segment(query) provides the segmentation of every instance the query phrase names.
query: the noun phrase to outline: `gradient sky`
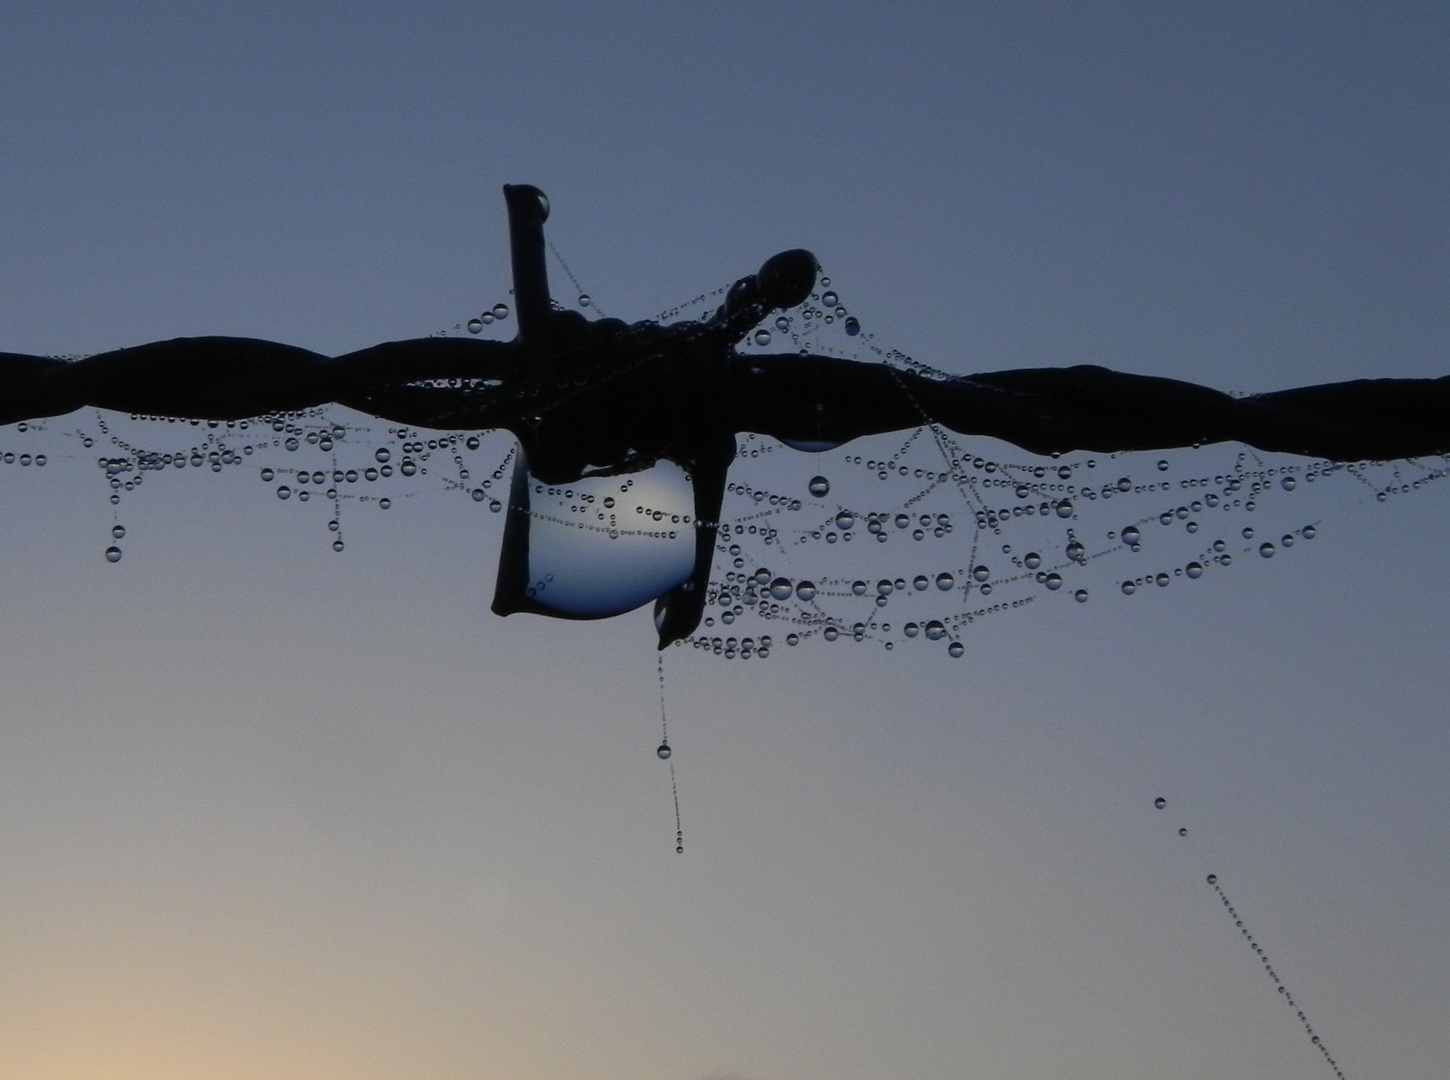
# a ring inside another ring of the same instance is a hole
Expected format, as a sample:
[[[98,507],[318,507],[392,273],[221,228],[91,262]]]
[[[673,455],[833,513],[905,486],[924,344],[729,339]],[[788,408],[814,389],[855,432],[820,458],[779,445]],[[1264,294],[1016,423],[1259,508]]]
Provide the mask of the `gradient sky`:
[[[488,613],[501,520],[441,496],[355,523],[340,557],[320,523],[240,475],[165,475],[127,499],[124,561],[102,560],[114,514],[95,465],[79,453],[39,470],[0,465],[0,688],[0,1076],[52,1080],[288,1080],[317,1077],[692,1080],[1089,1080],[1332,1075],[1203,880],[1212,870],[1349,1077],[1434,1078],[1450,1058],[1450,811],[1444,490],[1377,504],[1361,490],[1331,504],[1314,545],[1149,595],[1037,606],[973,627],[965,655],[824,643],[746,663],[668,652],[668,700],[688,849],[676,856],[648,612],[578,625]],[[75,355],[192,333],[261,336],[332,353],[447,328],[508,294],[503,182],[534,182],[552,197],[549,236],[609,313],[638,319],[728,283],[783,247],[810,247],[876,338],[951,372],[1091,362],[1248,392],[1365,376],[1440,376],[1450,335],[1450,10],[1440,3],[869,5],[701,3],[459,4],[53,5],[0,20],[0,350]]]

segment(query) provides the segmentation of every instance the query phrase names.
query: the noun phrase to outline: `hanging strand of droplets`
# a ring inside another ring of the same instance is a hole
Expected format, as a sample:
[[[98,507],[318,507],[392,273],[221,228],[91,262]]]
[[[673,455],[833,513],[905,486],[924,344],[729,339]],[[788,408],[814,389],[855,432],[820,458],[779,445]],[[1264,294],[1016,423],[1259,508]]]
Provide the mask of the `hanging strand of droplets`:
[[[657,667],[661,712],[662,738],[656,755],[669,763],[672,792],[677,829],[676,834],[676,852],[683,854],[683,839],[678,792],[674,763],[671,759],[672,752],[668,739],[665,703],[663,661],[662,652],[657,658]]]
[[[1273,967],[1261,946],[1257,943],[1219,884],[1217,875],[1211,873],[1206,878],[1207,882],[1219,896],[1224,907],[1245,939],[1260,959],[1266,973],[1274,982],[1277,990],[1291,1008],[1295,1009],[1297,1017],[1313,1045],[1318,1049],[1338,1080],[1345,1080],[1345,1076],[1326,1046],[1310,1024],[1304,1011],[1298,1007],[1292,995]]]

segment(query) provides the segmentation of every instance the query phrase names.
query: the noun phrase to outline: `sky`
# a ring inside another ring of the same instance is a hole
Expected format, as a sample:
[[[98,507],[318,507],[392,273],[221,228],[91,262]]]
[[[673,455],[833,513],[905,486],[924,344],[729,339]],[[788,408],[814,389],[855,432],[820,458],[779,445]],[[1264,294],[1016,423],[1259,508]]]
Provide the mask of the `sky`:
[[[47,466],[0,465],[0,1075],[51,1080],[374,1078],[753,1080],[1332,1077],[1205,877],[1217,880],[1346,1076],[1442,1076],[1450,995],[1445,689],[1447,492],[1435,486],[1381,503],[1352,482],[1324,495],[1314,542],[1161,589],[1049,597],[966,628],[964,651],[814,641],[742,663],[684,648],[665,652],[666,705],[687,850],[678,856],[649,612],[583,624],[489,613],[502,518],[433,488],[387,514],[349,512],[341,555],[317,512],[277,500],[252,467],[154,477],[113,509],[77,418],[50,423]],[[253,335],[331,353],[447,329],[508,297],[503,183],[536,183],[553,202],[547,233],[599,310],[641,319],[728,284],[783,248],[810,247],[872,338],[951,373],[1090,363],[1248,392],[1362,377],[1443,375],[1450,332],[1450,11],[1433,3],[791,5],[645,4],[54,4],[6,17],[0,39],[0,350],[72,356],[188,334]],[[892,441],[751,466],[783,488]],[[1172,477],[1222,466],[1225,450],[1172,454]],[[116,523],[127,529],[120,563],[101,557]],[[23,452],[37,436],[7,428],[0,449]]]

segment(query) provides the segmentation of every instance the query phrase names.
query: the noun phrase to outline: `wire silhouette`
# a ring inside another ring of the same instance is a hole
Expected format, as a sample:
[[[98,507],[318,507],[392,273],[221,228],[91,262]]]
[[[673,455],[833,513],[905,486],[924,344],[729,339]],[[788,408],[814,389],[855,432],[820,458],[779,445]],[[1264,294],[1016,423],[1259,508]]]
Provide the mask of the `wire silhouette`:
[[[412,427],[446,430],[508,429],[522,446],[493,609],[501,615],[523,610],[573,618],[532,601],[527,590],[527,476],[552,484],[633,472],[667,459],[688,470],[694,487],[695,562],[688,578],[655,601],[660,648],[692,634],[702,618],[726,481],[740,432],[772,436],[797,449],[819,451],[865,436],[937,424],[963,435],[992,436],[1037,454],[1153,450],[1237,441],[1257,448],[1337,461],[1384,460],[1450,452],[1450,378],[1358,380],[1238,397],[1192,383],[1086,366],[1014,370],[943,379],[890,366],[815,354],[740,354],[735,348],[765,317],[807,301],[820,271],[813,253],[799,249],[779,253],[730,288],[718,310],[704,321],[627,323],[557,309],[550,297],[545,260],[548,199],[530,185],[505,185],[518,332],[512,342],[436,337],[390,342],[335,357],[265,340],[231,337],[180,338],[101,353],[76,361],[0,352],[0,424],[61,415],[86,407],[189,420],[234,420],[296,412],[333,403]]]

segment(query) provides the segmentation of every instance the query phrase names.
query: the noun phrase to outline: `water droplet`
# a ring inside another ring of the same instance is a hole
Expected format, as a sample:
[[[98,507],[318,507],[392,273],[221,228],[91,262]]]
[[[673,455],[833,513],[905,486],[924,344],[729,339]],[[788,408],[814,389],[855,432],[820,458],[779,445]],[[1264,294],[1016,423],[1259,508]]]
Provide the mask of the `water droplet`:
[[[1134,581],[1130,580],[1125,580],[1120,587],[1124,595],[1132,595],[1136,590],[1136,585]]]
[[[1161,810],[1165,808],[1167,804],[1166,798],[1160,796],[1160,797],[1155,798],[1153,804],[1155,808]]]
[[[827,626],[823,632],[824,639],[829,642],[835,642],[839,637],[839,629],[834,626]]]
[[[913,638],[917,637],[921,629],[919,625],[915,622],[908,622],[903,628],[904,634],[909,638]]]
[[[502,320],[507,318],[510,312],[508,305],[504,303],[497,303],[493,308],[491,313],[495,319]]]
[[[808,491],[814,497],[823,497],[829,493],[830,487],[829,481],[823,476],[817,475],[810,480],[808,484]]]
[[[1260,545],[1259,550],[1260,557],[1267,558],[1272,558],[1276,550],[1274,543],[1266,541]]]
[[[1200,562],[1195,561],[1189,563],[1185,569],[1186,575],[1191,579],[1197,579],[1201,577],[1205,569]]]
[[[1137,547],[1141,541],[1141,533],[1139,529],[1136,525],[1130,525],[1123,528],[1120,533],[1122,541],[1132,547]]]
[[[1157,463],[1157,467],[1160,472],[1168,470],[1170,466],[1168,459],[1160,459]]]
[[[1211,885],[1216,885],[1218,880],[1216,874],[1210,873],[1206,879],[1207,883]]]
[[[763,328],[756,330],[753,338],[754,342],[757,346],[764,346],[770,344],[772,336],[768,329]]]
[[[786,640],[788,646],[795,646],[799,644],[800,638],[799,634],[793,632],[788,634]]]
[[[773,580],[770,584],[770,594],[772,598],[778,601],[783,601],[788,600],[794,591],[790,581],[782,576]]]
[[[960,658],[964,653],[964,645],[958,641],[954,641],[949,645],[948,650],[949,655],[953,658]]]
[[[1054,572],[1048,574],[1044,583],[1047,589],[1051,591],[1057,591],[1062,587],[1063,580],[1060,574]]]
[[[122,557],[122,552],[120,548],[114,545],[109,547],[105,551],[105,559],[111,563],[116,563],[120,561]]]
[[[480,318],[475,317],[468,320],[466,325],[469,333],[474,334],[480,334],[484,325]]]
[[[848,336],[857,336],[860,332],[860,324],[858,319],[854,315],[845,319],[844,328]]]
[[[854,596],[864,596],[867,591],[867,586],[865,581],[861,580],[855,580],[852,585],[851,590]]]
[[[803,580],[797,584],[795,591],[798,599],[804,602],[809,602],[813,600],[817,593],[817,589],[814,583],[808,580]]]
[[[391,451],[386,447],[380,447],[375,452],[375,459],[380,463],[387,463],[391,457]]]
[[[275,477],[275,471],[271,468],[263,468],[260,474],[262,481],[270,483]]]
[[[339,538],[333,542],[332,547],[335,552],[342,552],[345,546],[343,540]]]
[[[1069,518],[1074,514],[1074,507],[1070,500],[1064,500],[1059,502],[1056,508],[1057,517],[1065,519]]]
[[[931,620],[925,626],[925,633],[928,640],[939,640],[946,635],[946,630],[944,624],[939,620]]]
[[[1281,483],[1281,487],[1286,491],[1293,491],[1298,484],[1294,476],[1290,475],[1282,478]]]
[[[937,577],[935,581],[937,588],[942,591],[949,591],[955,586],[955,580],[952,574],[948,572],[942,572]]]
[[[1122,493],[1130,492],[1132,485],[1131,479],[1126,477],[1122,477],[1117,482],[1116,486],[1118,491]]]
[[[821,300],[822,304],[828,308],[833,308],[838,305],[839,301],[838,295],[833,291],[827,291],[822,295]]]
[[[788,330],[790,325],[790,321],[786,316],[782,315],[775,320],[775,325],[777,330],[784,332]]]
[[[1159,572],[1155,578],[1155,583],[1160,587],[1166,587],[1170,584],[1171,578],[1166,572]]]
[[[842,531],[846,531],[852,528],[855,522],[855,517],[853,513],[846,510],[839,512],[835,519],[836,527]]]
[[[1037,570],[1041,564],[1041,557],[1039,553],[1035,552],[1030,552],[1023,558],[1024,566],[1029,570]]]
[[[588,294],[580,294],[578,298],[578,303],[580,307],[586,308],[591,306],[592,300]]]
[[[1300,534],[1307,540],[1313,540],[1317,534],[1317,530],[1315,526],[1311,524],[1303,527]]]
[[[1181,827],[1178,831],[1178,835],[1181,837],[1186,837],[1189,831],[1185,828]]]
[[[990,571],[988,567],[984,565],[979,565],[973,568],[972,575],[973,579],[978,583],[985,582],[990,578]]]
[[[667,742],[662,742],[658,747],[656,752],[658,757],[663,760],[671,757],[672,751]]]
[[[1085,603],[1089,597],[1089,592],[1085,589],[1078,589],[1074,594],[1074,599],[1079,603]]]
[[[111,532],[114,539],[122,539],[126,534],[125,527],[119,524],[113,525]]]
[[[277,488],[276,491],[278,498],[284,500],[290,498],[292,492],[289,486],[283,485]]]

